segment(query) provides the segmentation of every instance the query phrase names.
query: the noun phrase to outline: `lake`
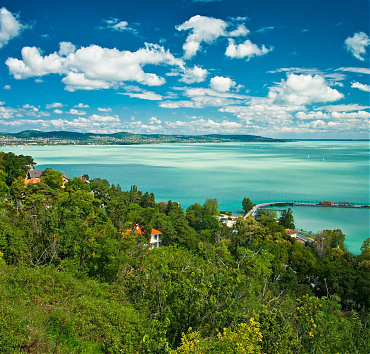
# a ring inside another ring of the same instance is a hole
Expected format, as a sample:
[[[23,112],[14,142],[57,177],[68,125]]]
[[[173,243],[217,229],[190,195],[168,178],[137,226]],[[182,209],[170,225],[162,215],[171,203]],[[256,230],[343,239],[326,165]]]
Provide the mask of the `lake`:
[[[369,185],[369,141],[299,141],[282,143],[232,143],[210,144],[169,144],[126,146],[29,146],[0,148],[4,151],[34,156],[38,170],[50,167],[64,172],[67,177],[79,176],[86,173],[92,178],[104,178],[115,184],[120,184],[123,190],[128,190],[134,183],[141,190],[155,193],[157,201],[171,200],[180,202],[184,208],[195,202],[203,203],[206,198],[217,198],[222,210],[237,211],[241,209],[241,201],[246,195],[255,203],[271,201],[336,201],[353,202],[357,204],[370,204]],[[326,208],[294,207],[293,212],[297,227],[313,232],[325,229],[340,228],[346,235],[346,245],[351,252],[358,254],[363,240],[369,237],[370,209],[359,210]]]

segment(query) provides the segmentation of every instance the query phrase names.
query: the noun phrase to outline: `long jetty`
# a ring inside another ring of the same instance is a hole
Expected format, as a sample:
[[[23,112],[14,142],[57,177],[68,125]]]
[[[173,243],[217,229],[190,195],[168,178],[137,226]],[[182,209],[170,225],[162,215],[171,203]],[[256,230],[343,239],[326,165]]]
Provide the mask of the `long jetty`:
[[[286,202],[270,202],[258,204],[253,207],[249,212],[245,214],[244,219],[245,219],[250,216],[255,216],[258,210],[265,207],[272,206],[296,206],[319,207],[324,207],[329,208],[327,207],[346,208],[367,208],[370,206],[366,205],[361,205],[348,202],[337,202],[339,203],[331,202],[320,202],[316,203],[310,202],[290,202],[284,201]]]

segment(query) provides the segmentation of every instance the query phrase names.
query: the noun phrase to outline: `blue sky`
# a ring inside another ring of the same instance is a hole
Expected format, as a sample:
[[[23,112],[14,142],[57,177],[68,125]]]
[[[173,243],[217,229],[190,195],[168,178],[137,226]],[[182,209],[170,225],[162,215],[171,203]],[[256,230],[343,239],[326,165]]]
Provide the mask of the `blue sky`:
[[[369,138],[369,73],[369,1],[295,0],[278,1],[274,0],[173,0],[99,1],[93,0],[53,2],[49,1],[2,0],[0,10],[0,132],[13,132],[34,128],[45,131],[63,130],[102,133],[125,131],[138,133],[193,134],[250,134],[286,138]]]

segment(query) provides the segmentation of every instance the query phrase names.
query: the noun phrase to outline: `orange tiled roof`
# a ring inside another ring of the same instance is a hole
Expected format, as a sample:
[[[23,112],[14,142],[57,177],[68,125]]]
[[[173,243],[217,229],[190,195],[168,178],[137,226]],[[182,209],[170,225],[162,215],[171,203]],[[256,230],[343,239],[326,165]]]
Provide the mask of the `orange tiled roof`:
[[[25,179],[25,185],[27,185],[31,183],[32,184],[40,183],[41,181],[41,179],[39,178],[34,177],[30,179]]]
[[[140,226],[136,225],[126,230],[125,235],[126,235],[132,232],[137,232],[140,236],[144,234],[144,232],[141,228]],[[152,228],[151,235],[160,235],[163,233],[160,231]]]

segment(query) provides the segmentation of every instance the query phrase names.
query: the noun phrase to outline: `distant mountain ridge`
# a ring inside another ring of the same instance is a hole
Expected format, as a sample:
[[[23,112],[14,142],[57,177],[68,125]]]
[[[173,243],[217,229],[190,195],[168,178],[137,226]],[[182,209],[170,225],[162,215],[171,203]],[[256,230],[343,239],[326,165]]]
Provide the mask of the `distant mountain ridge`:
[[[68,143],[67,141],[82,144],[98,143],[111,144],[141,144],[167,142],[247,142],[282,142],[288,140],[282,139],[275,139],[254,135],[230,135],[217,134],[199,135],[181,135],[151,134],[137,134],[126,132],[120,132],[109,134],[83,133],[66,131],[56,131],[46,132],[35,130],[28,130],[17,133],[0,133],[1,140],[5,140],[12,139],[28,141],[31,140],[39,143],[43,143],[39,140],[45,139],[62,144],[63,142]]]

